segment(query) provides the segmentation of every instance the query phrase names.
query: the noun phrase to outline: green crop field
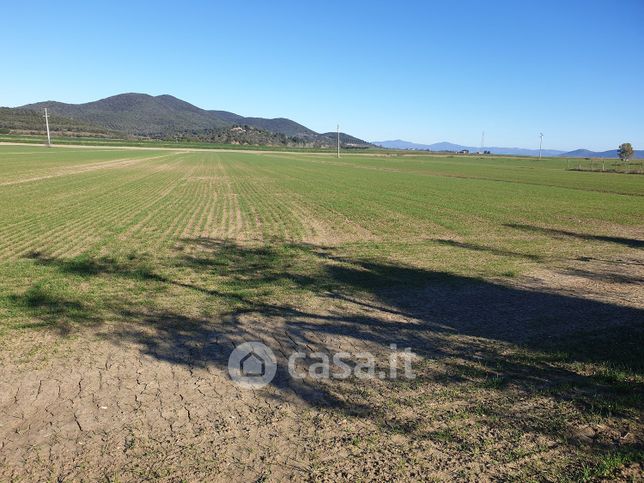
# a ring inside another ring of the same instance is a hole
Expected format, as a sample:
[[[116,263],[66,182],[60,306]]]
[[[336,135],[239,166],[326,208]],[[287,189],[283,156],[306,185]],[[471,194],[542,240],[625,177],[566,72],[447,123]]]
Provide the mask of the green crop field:
[[[348,154],[338,159],[328,153],[227,151],[0,145],[0,444],[0,480],[24,473],[28,479],[54,479],[60,475],[129,480],[142,478],[193,479],[212,474],[274,479],[390,478],[569,480],[637,477],[642,456],[644,269],[644,176],[566,170],[566,161],[463,156]],[[225,375],[228,355],[236,342],[261,339],[283,359],[290,349],[369,351],[384,361],[391,343],[417,353],[413,380],[290,381],[284,373],[262,391],[237,390]]]

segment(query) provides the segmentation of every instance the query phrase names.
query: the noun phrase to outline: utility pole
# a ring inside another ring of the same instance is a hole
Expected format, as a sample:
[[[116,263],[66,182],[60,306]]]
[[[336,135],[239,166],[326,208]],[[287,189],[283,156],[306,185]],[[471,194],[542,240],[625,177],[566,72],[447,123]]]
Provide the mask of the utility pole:
[[[340,158],[340,138],[339,123],[337,126],[337,158]]]
[[[539,155],[539,160],[541,160],[542,154],[542,147],[543,133],[540,133],[540,138]]]
[[[49,126],[48,117],[49,117],[47,108],[44,108],[44,117],[46,122],[47,140],[47,146],[50,147],[51,147],[51,142]]]

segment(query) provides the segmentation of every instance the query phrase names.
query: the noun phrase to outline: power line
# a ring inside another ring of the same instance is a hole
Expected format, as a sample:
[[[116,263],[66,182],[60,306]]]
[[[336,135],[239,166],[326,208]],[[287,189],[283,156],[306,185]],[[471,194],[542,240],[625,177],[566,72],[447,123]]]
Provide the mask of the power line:
[[[51,147],[51,142],[50,133],[49,124],[48,120],[49,116],[47,108],[44,108],[44,117],[46,122],[47,140],[47,146],[50,147]]]

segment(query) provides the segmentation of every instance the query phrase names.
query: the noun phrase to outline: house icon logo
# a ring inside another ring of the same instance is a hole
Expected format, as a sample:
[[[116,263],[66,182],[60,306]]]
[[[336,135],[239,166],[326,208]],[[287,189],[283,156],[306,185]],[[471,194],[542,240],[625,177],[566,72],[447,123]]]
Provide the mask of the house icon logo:
[[[266,365],[264,360],[257,354],[253,351],[245,355],[240,361],[240,373],[245,377],[261,377],[265,375],[266,371]]]
[[[229,358],[228,365],[229,375],[234,382],[241,387],[251,389],[255,389],[263,387],[270,383],[276,374],[277,368],[276,359],[272,350],[263,343],[255,341],[241,344],[234,349]]]

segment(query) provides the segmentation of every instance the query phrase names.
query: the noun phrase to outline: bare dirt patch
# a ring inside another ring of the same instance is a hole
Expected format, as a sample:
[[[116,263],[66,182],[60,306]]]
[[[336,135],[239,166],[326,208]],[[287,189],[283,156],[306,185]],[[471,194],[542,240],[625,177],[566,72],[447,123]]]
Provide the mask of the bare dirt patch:
[[[125,482],[146,479],[201,481],[205,479],[408,480],[553,477],[582,470],[570,462],[570,455],[602,450],[617,451],[642,447],[642,423],[627,415],[628,406],[601,419],[585,405],[588,394],[603,397],[608,388],[576,365],[605,362],[615,355],[588,353],[589,361],[574,353],[561,361],[553,347],[573,333],[592,330],[624,335],[636,334],[643,307],[639,299],[622,297],[621,290],[604,290],[586,284],[583,277],[562,278],[538,272],[507,285],[465,280],[445,280],[405,291],[385,289],[370,297],[339,293],[318,294],[291,306],[268,306],[211,320],[164,311],[128,315],[63,336],[56,330],[13,334],[3,340],[0,374],[0,478],[38,480],[118,479]],[[294,380],[285,371],[287,355],[294,350],[356,353],[368,351],[376,356],[378,368],[386,365],[392,343],[412,348],[417,355],[414,380]],[[240,389],[227,377],[227,357],[236,344],[250,340],[263,341],[278,354],[278,374],[270,386],[254,391]],[[640,277],[641,265],[632,261],[616,270],[624,277]],[[623,473],[640,474],[637,466],[628,462]],[[616,282],[600,278],[592,282],[608,287]],[[595,269],[606,264],[584,261]]]

